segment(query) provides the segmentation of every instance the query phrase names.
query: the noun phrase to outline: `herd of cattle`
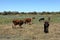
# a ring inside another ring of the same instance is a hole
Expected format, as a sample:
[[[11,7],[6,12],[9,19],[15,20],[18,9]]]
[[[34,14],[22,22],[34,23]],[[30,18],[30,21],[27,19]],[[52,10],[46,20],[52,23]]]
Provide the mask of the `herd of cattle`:
[[[26,18],[22,20],[18,20],[16,19],[12,21],[14,25],[14,26],[11,27],[13,28],[17,25],[21,26],[20,27],[21,29],[23,24],[28,24],[26,23],[31,24],[33,23],[31,23],[33,18],[34,19],[36,18],[34,17],[31,18]],[[44,24],[44,32],[48,32],[47,29],[48,31],[49,22],[47,21],[45,21]],[[39,21],[44,20],[46,19],[44,18],[40,18]],[[48,17],[48,19],[50,22],[50,17]]]
[[[24,24],[28,24],[27,23],[31,24],[32,19],[30,18],[26,18],[23,20],[18,20],[16,19],[12,21],[13,23],[15,25],[11,27],[14,28],[14,26],[18,25],[20,26],[21,29],[22,27],[21,26]]]

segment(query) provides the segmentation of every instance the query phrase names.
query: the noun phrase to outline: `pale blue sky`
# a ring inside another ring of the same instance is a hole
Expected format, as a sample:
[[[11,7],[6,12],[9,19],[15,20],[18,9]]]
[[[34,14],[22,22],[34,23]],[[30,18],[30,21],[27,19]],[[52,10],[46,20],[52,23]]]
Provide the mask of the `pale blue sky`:
[[[60,11],[60,0],[0,0],[0,11],[12,11],[25,12],[30,12],[35,11],[39,12],[44,11]]]

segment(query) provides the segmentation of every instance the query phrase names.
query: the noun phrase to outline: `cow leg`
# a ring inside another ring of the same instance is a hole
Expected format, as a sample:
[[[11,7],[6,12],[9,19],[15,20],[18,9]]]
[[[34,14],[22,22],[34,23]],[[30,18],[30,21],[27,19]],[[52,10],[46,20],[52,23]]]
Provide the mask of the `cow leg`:
[[[46,29],[46,33],[48,33],[48,26]]]
[[[23,28],[22,25],[19,25],[20,28]]]
[[[44,26],[44,31],[46,34],[46,26]]]
[[[47,25],[44,29],[44,32],[47,33],[48,33],[48,29]]]
[[[16,28],[16,25],[12,25],[12,28]]]
[[[27,23],[26,21],[25,24]]]
[[[29,22],[29,26],[30,25],[33,23]]]

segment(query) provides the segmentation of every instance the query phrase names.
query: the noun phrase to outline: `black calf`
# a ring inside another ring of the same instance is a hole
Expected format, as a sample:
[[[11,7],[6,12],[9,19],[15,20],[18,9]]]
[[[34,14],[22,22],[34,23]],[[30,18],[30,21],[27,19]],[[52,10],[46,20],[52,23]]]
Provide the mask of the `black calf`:
[[[48,33],[49,23],[50,22],[46,21],[44,23],[44,32],[47,33]]]
[[[39,21],[44,20],[44,18],[40,18]]]

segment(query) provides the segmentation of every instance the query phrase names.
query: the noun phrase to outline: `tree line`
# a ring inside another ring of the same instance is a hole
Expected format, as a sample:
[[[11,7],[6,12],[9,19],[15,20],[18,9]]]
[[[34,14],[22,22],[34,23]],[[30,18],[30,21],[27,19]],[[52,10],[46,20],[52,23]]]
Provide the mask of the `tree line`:
[[[9,12],[5,11],[4,12],[0,12],[0,15],[11,15],[22,14],[42,14],[40,15],[47,14],[60,14],[60,12],[15,12],[7,11]]]

